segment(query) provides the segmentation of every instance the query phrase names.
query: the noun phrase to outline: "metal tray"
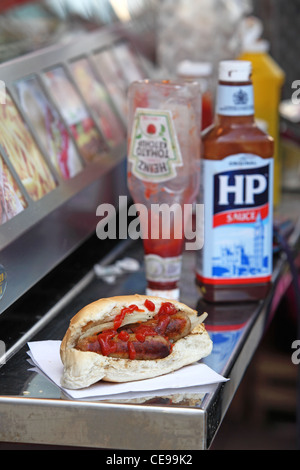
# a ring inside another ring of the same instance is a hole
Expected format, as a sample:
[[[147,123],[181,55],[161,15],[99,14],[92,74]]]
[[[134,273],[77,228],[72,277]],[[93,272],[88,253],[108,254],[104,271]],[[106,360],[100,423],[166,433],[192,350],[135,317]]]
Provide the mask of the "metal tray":
[[[111,449],[140,449],[156,450],[209,449],[251,359],[272,316],[272,302],[278,282],[288,269],[286,258],[279,254],[275,264],[272,290],[264,301],[256,303],[221,305],[206,304],[201,299],[194,281],[195,254],[187,251],[184,256],[181,292],[181,300],[191,306],[209,312],[206,326],[214,341],[213,353],[203,361],[230,380],[203,394],[176,394],[172,396],[159,396],[130,401],[114,400],[101,401],[71,400],[64,396],[59,388],[42,375],[29,370],[27,359],[27,340],[62,339],[71,317],[83,306],[99,297],[144,292],[143,250],[141,241],[125,241],[107,249],[109,255],[102,257],[107,248],[102,247],[102,256],[98,250],[100,241],[95,238],[89,240],[80,252],[75,253],[24,298],[17,302],[9,313],[9,320],[2,314],[0,320],[3,341],[10,339],[12,328],[16,330],[13,344],[8,348],[5,362],[0,370],[0,441],[9,442]],[[140,261],[140,270],[117,277],[114,283],[110,284],[96,277],[92,266],[98,261],[104,266],[126,256],[132,257]],[[299,226],[292,234],[293,245],[299,240]],[[18,323],[22,316],[24,324]],[[78,269],[74,271],[74,262]]]

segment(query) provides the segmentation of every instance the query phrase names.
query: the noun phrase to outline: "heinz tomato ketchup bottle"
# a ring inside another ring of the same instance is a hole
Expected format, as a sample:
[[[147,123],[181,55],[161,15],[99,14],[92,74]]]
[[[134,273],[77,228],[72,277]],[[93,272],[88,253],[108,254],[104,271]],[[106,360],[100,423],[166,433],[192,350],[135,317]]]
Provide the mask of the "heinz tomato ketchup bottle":
[[[253,95],[253,87],[251,79],[251,62],[237,60],[235,61],[222,61],[219,66],[219,81],[217,93],[216,116],[215,125],[207,130],[203,136],[202,180],[200,198],[204,206],[204,248],[198,252],[196,280],[205,300],[216,302],[255,300],[263,298],[267,293],[270,285],[272,269],[273,164],[273,139],[257,127],[254,116]]]
[[[131,83],[128,92],[128,164],[127,177],[129,190],[138,212],[145,255],[144,259],[147,295],[156,295],[167,298],[180,299],[179,283],[181,278],[182,256],[188,236],[187,223],[192,213],[192,207],[199,191],[200,181],[200,123],[201,101],[200,87],[198,83],[173,80],[142,80]]]

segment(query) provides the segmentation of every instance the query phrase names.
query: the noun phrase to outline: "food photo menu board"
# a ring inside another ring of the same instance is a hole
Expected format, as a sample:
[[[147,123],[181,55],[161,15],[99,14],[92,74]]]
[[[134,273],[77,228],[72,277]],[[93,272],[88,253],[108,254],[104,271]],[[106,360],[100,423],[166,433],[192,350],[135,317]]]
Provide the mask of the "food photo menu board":
[[[0,157],[0,226],[6,222],[14,217],[18,214],[23,211],[27,204],[21,192],[19,187],[2,157]]]
[[[43,61],[36,60],[24,68],[24,77],[20,72],[20,67],[16,66],[16,78],[10,67],[3,68],[11,85],[7,88],[6,103],[0,106],[0,226],[11,219],[29,207],[32,201],[38,201],[57,187],[63,185],[63,180],[69,180],[84,171],[88,163],[98,160],[112,148],[121,146],[126,140],[127,100],[127,88],[132,81],[144,78],[144,72],[131,46],[124,40],[110,40],[87,57],[86,52],[94,47],[95,41],[88,40],[87,49],[82,43],[80,55],[74,55],[74,49],[66,47],[61,56],[61,62],[53,61],[53,54],[49,51]],[[15,94],[11,95],[10,86],[14,88]],[[46,57],[51,56],[49,63]]]
[[[71,130],[80,152],[86,162],[91,162],[96,160],[102,155],[105,148],[104,140],[98,131],[93,120],[76,89],[71,82],[62,66],[59,66],[44,73],[44,77],[48,88],[58,109],[63,117],[64,121]]]
[[[28,120],[32,125],[40,141],[48,155],[54,168],[61,177],[66,180],[72,177],[82,170],[83,165],[76,148],[69,134],[67,129],[57,111],[46,95],[41,85],[36,77],[29,77],[19,81],[15,84],[18,94],[20,105]]]
[[[8,157],[30,198],[35,201],[40,199],[56,187],[56,182],[42,154],[29,131],[9,93],[6,93],[6,104],[0,104],[0,144],[4,149]]]
[[[117,145],[123,142],[126,136],[125,129],[119,118],[116,114],[113,108],[113,105],[107,90],[97,77],[92,68],[87,58],[82,58],[75,61],[70,64],[71,70],[75,80],[87,104],[93,112],[99,126],[107,142],[110,147]]]
[[[93,59],[99,75],[103,82],[107,88],[114,103],[120,114],[126,121],[128,112],[127,99],[127,83],[125,78],[111,50],[105,49],[98,53],[94,54]]]

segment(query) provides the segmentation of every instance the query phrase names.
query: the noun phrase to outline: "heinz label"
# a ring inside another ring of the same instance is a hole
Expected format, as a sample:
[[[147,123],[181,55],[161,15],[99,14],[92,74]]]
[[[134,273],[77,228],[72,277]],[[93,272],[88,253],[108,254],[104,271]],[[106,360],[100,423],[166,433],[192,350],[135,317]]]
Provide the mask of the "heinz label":
[[[137,108],[135,114],[132,131],[128,157],[132,164],[132,172],[138,178],[147,181],[155,182],[159,183],[173,178],[177,175],[176,166],[182,166],[182,157],[173,120],[171,111],[165,110],[155,110],[151,109]]]
[[[202,200],[204,204],[204,247],[199,254],[197,269],[197,274],[203,282],[216,284],[266,282],[270,280],[272,269],[272,241],[273,231],[272,227],[273,167],[273,159],[263,159],[257,155],[247,154],[237,154],[218,161],[204,160],[202,172],[203,187],[201,188]]]
[[[158,282],[175,282],[180,280],[182,261],[182,256],[170,257],[164,258],[154,254],[149,254],[145,256],[145,267],[147,275],[147,279],[151,281]]]

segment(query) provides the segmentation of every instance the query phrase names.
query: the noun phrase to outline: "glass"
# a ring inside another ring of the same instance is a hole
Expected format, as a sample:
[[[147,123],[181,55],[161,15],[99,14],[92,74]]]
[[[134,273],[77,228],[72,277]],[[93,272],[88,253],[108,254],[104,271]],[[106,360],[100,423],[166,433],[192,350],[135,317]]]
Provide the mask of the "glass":
[[[131,83],[129,88],[128,141],[128,186],[138,213],[145,253],[145,266],[147,282],[147,294],[177,299],[180,295],[179,284],[187,223],[191,218],[192,210],[190,210],[199,190],[200,170],[200,109],[201,97],[199,84],[176,81],[158,81],[144,80]]]

